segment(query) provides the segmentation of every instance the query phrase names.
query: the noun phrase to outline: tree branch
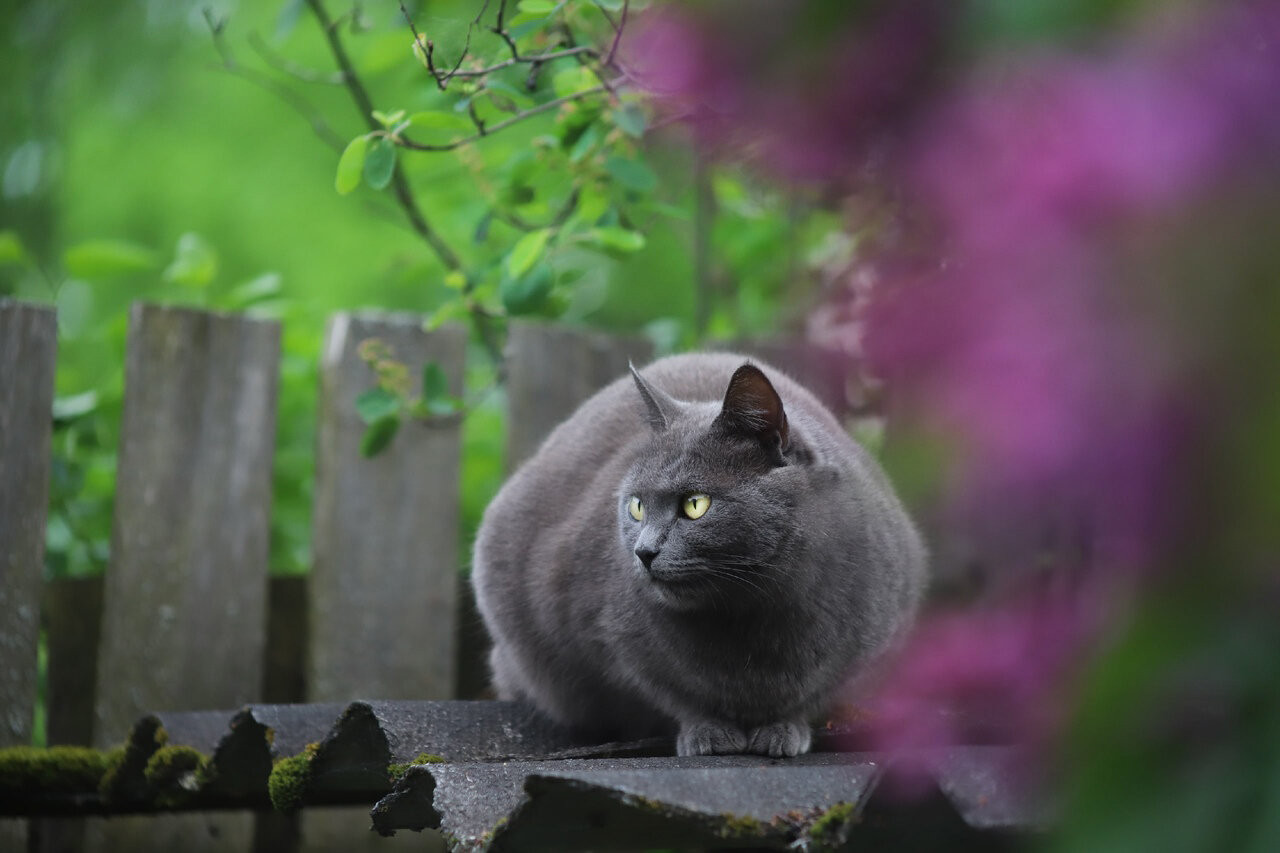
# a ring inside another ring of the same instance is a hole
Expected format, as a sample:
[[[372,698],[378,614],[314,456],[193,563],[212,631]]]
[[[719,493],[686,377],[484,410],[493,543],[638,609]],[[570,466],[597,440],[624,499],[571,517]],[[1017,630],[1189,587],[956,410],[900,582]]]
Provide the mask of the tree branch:
[[[557,98],[519,112],[471,136],[448,143],[436,144],[420,143],[397,134],[392,134],[390,138],[398,145],[407,149],[425,151],[447,151],[459,148],[485,138],[535,115],[554,109],[565,104],[599,94],[603,94],[608,90],[602,85]]]
[[[334,58],[344,76],[346,86],[370,131],[379,131],[383,128],[373,116],[374,107],[368,93],[353,66],[336,29],[321,0],[306,0],[322,29]],[[396,199],[417,234],[426,241],[446,268],[459,271],[462,266],[460,258],[428,222],[414,199],[401,165],[397,162],[393,171],[391,184]]]
[[[273,78],[256,70],[240,65],[225,40],[225,22],[215,18],[209,10],[205,8],[204,15],[210,29],[215,49],[221,58],[223,70],[248,82],[270,93],[288,105],[308,122],[317,136],[327,145],[337,151],[342,151],[347,142],[333,130],[314,106],[302,96]]]

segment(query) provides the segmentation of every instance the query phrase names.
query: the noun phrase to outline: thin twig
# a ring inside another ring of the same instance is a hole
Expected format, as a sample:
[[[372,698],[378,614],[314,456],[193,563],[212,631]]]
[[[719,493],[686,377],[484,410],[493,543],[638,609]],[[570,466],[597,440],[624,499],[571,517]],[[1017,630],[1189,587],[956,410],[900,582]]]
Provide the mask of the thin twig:
[[[380,124],[373,116],[374,107],[369,95],[353,66],[338,33],[321,0],[306,0],[324,33],[332,54],[344,76],[347,88],[370,131],[378,131],[382,129]],[[443,264],[450,270],[460,270],[462,266],[460,258],[428,222],[415,201],[401,166],[397,161],[392,174],[392,186],[395,197],[414,229],[429,245]]]
[[[449,143],[437,144],[420,143],[398,134],[393,134],[389,137],[398,145],[411,150],[432,151],[447,151],[456,149],[493,135],[498,132],[530,117],[556,108],[565,104],[599,94],[603,94],[608,90],[602,85],[548,101],[517,113],[504,120],[486,128],[481,132]]]
[[[328,146],[338,151],[344,150],[346,142],[324,119],[319,111],[302,96],[273,78],[254,69],[243,66],[238,62],[225,40],[225,21],[215,18],[209,9],[204,9],[204,16],[209,27],[214,45],[222,61],[221,69],[263,89],[286,103],[308,122],[317,136]]]
[[[345,79],[340,72],[327,73],[304,67],[280,55],[270,48],[255,30],[249,33],[248,38],[249,45],[265,63],[280,72],[304,82],[338,86],[345,85]]]
[[[615,34],[609,51],[602,64],[607,67],[613,64],[618,49],[622,34],[626,25],[629,7],[629,0],[624,0],[620,18],[618,23],[615,28]]]
[[[558,59],[576,56],[581,54],[592,55],[597,54],[595,48],[583,45],[552,51],[546,53],[522,55],[519,59],[508,59],[480,69],[465,69],[451,72],[448,77],[481,77],[518,64],[539,64]]]

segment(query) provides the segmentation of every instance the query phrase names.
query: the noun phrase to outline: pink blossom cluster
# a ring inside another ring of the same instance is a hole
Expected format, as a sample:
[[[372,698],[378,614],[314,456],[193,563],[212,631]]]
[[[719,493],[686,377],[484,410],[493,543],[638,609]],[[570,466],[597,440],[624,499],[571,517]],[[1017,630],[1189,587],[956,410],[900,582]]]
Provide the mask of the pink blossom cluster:
[[[979,717],[1003,720],[1029,740],[1043,741],[1062,721],[1062,685],[1114,607],[1115,589],[1150,575],[1175,540],[1186,439],[1202,418],[1193,369],[1196,323],[1178,312],[1186,302],[1142,256],[1142,247],[1168,239],[1168,225],[1207,204],[1220,186],[1280,171],[1280,1],[1188,5],[1148,33],[1135,28],[1085,51],[988,56],[945,88],[935,73],[949,17],[937,3],[901,3],[831,36],[820,56],[783,56],[802,70],[793,74],[762,58],[784,27],[749,35],[717,18],[659,16],[632,47],[648,58],[635,72],[677,113],[688,117],[706,145],[765,164],[784,179],[807,178],[842,184],[858,173],[870,152],[891,148],[886,172],[901,190],[914,223],[913,252],[867,258],[851,273],[847,301],[827,307],[820,325],[826,336],[846,334],[845,351],[865,354],[896,397],[896,423],[945,438],[957,451],[945,485],[948,508],[994,515],[1009,527],[1036,523],[1026,509],[1051,504],[1082,530],[1089,546],[1072,568],[1080,580],[1069,597],[1013,597],[1001,607],[937,616],[921,625],[876,699],[874,715],[885,746],[901,747],[952,742],[973,735],[954,721]]]

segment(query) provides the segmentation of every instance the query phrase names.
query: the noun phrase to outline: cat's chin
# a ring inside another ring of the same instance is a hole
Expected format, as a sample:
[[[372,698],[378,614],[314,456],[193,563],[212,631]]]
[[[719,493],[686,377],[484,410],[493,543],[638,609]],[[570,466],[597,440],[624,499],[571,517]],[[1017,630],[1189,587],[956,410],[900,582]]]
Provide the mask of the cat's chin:
[[[679,609],[692,609],[700,606],[710,599],[712,592],[701,567],[675,570],[665,570],[651,571],[643,573],[645,585],[659,602],[665,605]]]

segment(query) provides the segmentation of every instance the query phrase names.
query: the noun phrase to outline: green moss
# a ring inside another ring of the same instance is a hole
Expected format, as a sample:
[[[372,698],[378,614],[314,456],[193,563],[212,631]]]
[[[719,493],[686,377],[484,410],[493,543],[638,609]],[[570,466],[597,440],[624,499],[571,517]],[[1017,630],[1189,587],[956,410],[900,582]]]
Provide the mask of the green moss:
[[[162,806],[176,806],[189,799],[191,795],[200,790],[210,777],[210,759],[190,746],[163,746],[150,757],[143,771],[143,775],[157,803]]]
[[[813,820],[808,829],[808,836],[815,845],[820,849],[837,846],[843,841],[842,835],[845,828],[854,817],[854,804],[846,802],[840,802],[833,805]]]
[[[395,763],[388,765],[388,772],[390,779],[393,784],[399,781],[407,772],[410,767],[417,765],[438,764],[447,763],[447,759],[439,755],[425,752],[420,754],[408,763]]]
[[[56,746],[48,748],[22,746],[0,749],[0,792],[7,796],[29,794],[36,790],[42,793],[72,793],[96,791],[112,759],[112,753],[80,746]]]
[[[719,830],[720,837],[729,838],[754,837],[763,835],[766,829],[766,824],[750,816],[740,816],[727,812],[721,815],[722,824]]]
[[[319,748],[319,743],[311,743],[298,755],[280,759],[275,763],[268,780],[269,795],[274,807],[279,811],[290,812],[294,811],[302,806],[311,780],[311,764]]]

